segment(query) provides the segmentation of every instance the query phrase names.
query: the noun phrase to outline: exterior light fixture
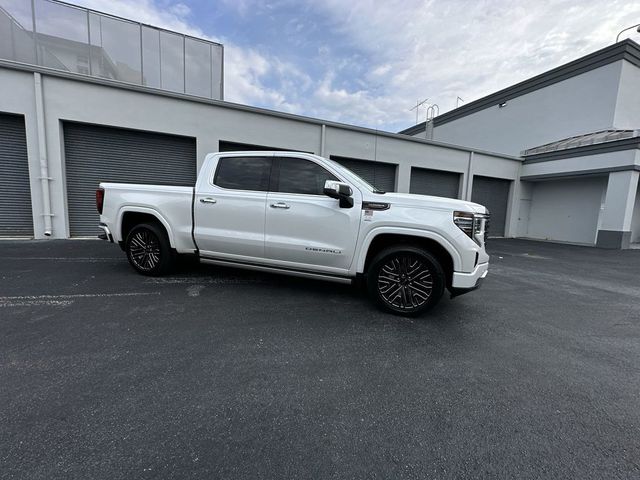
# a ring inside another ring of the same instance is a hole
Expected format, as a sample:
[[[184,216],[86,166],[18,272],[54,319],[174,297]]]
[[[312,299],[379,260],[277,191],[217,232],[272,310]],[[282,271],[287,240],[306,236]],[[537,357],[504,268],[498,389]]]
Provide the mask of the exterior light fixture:
[[[503,108],[507,106],[507,101],[504,101],[498,104],[498,106],[499,108]]]
[[[636,31],[640,33],[640,24],[636,24],[626,28],[620,31],[616,37],[616,44],[619,40],[619,38],[622,33],[628,30],[635,28],[637,28],[637,30]]]

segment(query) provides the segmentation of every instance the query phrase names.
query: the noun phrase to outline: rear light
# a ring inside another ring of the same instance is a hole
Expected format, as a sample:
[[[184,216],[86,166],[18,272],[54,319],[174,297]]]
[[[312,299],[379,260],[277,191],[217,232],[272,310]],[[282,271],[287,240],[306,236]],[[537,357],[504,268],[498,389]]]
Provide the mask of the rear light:
[[[102,214],[103,210],[104,196],[104,189],[99,187],[96,191],[96,207],[99,214]]]

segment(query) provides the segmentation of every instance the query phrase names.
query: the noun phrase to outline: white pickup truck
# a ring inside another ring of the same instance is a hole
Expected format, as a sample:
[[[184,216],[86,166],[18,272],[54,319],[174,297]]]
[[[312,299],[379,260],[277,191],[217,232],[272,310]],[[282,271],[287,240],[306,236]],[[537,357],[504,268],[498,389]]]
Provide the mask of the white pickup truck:
[[[420,195],[382,192],[334,161],[307,153],[258,151],[207,154],[194,187],[101,183],[95,195],[103,238],[121,245],[134,269],[145,275],[165,274],[180,255],[194,255],[202,262],[349,283],[362,276],[373,301],[385,310],[402,315],[417,315],[435,306],[446,288],[455,296],[475,289],[487,274],[489,258],[484,248],[489,215],[485,207],[467,201]]]

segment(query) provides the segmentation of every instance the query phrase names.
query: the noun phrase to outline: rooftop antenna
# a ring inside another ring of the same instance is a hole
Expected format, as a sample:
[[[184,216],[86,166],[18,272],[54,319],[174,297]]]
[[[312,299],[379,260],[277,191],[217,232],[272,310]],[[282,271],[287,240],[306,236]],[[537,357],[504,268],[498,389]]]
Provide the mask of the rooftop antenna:
[[[457,96],[456,99],[456,108],[458,108],[459,104],[459,102],[465,102],[464,99],[463,99],[459,96]]]
[[[429,99],[429,98],[424,99],[426,100],[420,101],[419,98],[416,102],[416,105],[409,110],[411,111],[415,110],[416,112],[416,120],[415,124],[417,125],[418,124],[419,114],[419,107],[420,107],[426,103]]]

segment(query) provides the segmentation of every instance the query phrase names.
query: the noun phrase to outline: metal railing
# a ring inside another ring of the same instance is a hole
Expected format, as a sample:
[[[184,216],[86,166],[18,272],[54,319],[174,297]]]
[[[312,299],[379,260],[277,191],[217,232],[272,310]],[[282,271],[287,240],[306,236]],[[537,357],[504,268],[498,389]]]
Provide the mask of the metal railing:
[[[214,99],[223,99],[223,46],[219,44],[55,0],[0,0],[0,58],[25,63],[33,64],[95,77],[111,79],[165,90]]]

